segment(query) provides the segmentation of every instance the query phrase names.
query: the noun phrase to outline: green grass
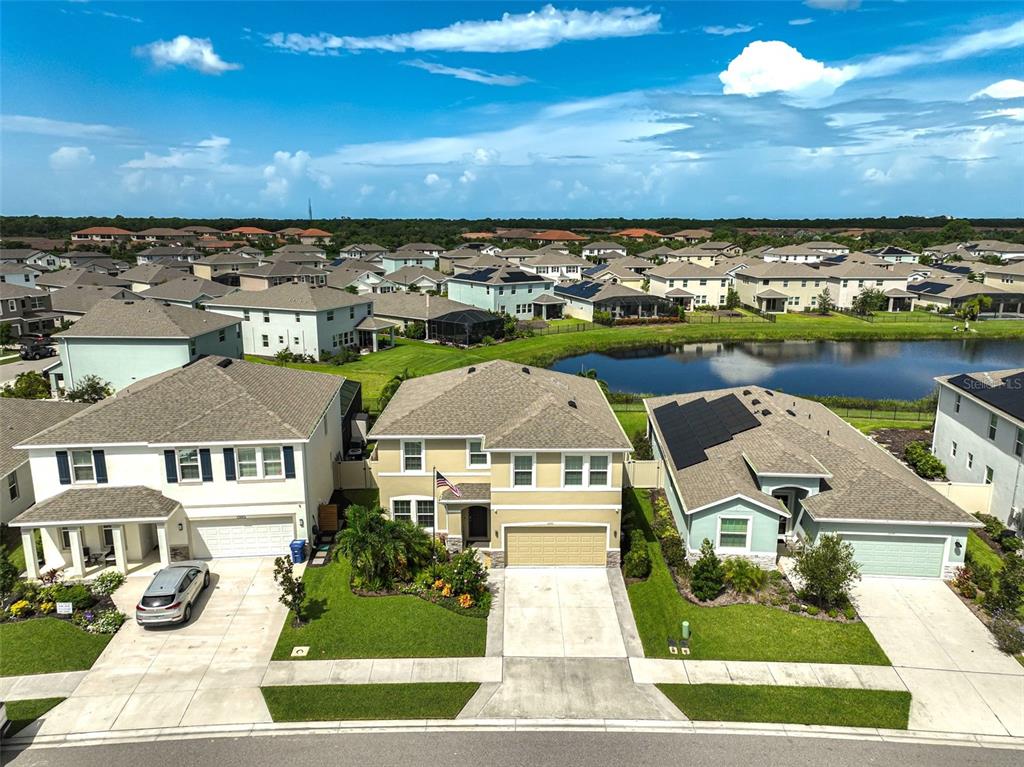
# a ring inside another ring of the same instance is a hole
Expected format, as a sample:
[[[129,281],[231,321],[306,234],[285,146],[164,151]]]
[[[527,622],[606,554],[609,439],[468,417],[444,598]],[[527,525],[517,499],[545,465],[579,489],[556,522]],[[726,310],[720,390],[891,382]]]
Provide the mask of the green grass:
[[[50,698],[32,699],[8,702],[6,706],[10,727],[5,737],[11,737],[66,699],[60,697]]]
[[[112,635],[90,634],[64,620],[55,618],[41,618],[30,620],[0,624],[0,677],[83,670],[89,669],[111,639]]]
[[[479,683],[410,683],[402,684],[279,686],[260,688],[274,722],[361,720],[452,719],[456,717],[479,687]]]
[[[833,340],[925,340],[959,338],[965,337],[952,331],[953,323],[931,322],[903,322],[871,323],[841,315],[822,317],[816,315],[786,314],[773,323],[677,324],[602,328],[581,332],[537,336],[486,347],[464,349],[399,339],[396,348],[364,356],[354,362],[338,366],[322,363],[289,363],[290,367],[328,372],[346,376],[362,383],[364,399],[371,403],[376,400],[384,383],[404,371],[415,377],[498,358],[526,364],[547,366],[562,358],[591,352],[675,343],[710,341]],[[975,324],[974,338],[1024,338],[1024,323],[1007,320],[991,320]],[[271,359],[248,357],[254,361],[277,364]]]
[[[972,530],[968,532],[967,547],[967,555],[972,562],[979,564],[988,568],[994,575],[1001,571],[1003,564],[1002,560],[998,554],[983,540]]]
[[[667,645],[668,637],[680,637],[682,620],[689,621],[692,633],[690,659],[710,659],[756,661],[774,661],[892,665],[864,622],[846,623],[817,620],[763,605],[747,604],[718,607],[704,607],[690,603],[679,594],[650,527],[653,511],[648,494],[626,489],[624,500],[647,538],[652,562],[652,574],[646,581],[630,584],[627,589],[646,657],[671,658]]]
[[[647,418],[647,413],[643,410],[636,410],[634,405],[625,406],[631,409],[623,409],[623,406],[618,406],[613,403],[612,408],[621,425],[627,436],[631,438],[638,432],[646,432]]]
[[[379,490],[375,489],[352,489],[348,490],[344,490],[344,495],[353,505],[360,505],[369,508],[373,508],[379,505]]]
[[[344,658],[454,657],[483,656],[486,642],[486,618],[462,615],[411,595],[376,597],[357,596],[350,591],[350,564],[343,558],[324,567],[307,569],[303,577],[307,590],[307,608],[311,609],[312,620],[300,628],[294,628],[289,617],[282,630],[272,658],[279,660],[289,659],[293,646],[310,646],[307,660]]]
[[[911,698],[910,692],[854,689],[715,684],[688,685],[682,684],[661,684],[657,687],[690,719],[696,721],[761,722],[813,725],[902,729],[907,728]]]

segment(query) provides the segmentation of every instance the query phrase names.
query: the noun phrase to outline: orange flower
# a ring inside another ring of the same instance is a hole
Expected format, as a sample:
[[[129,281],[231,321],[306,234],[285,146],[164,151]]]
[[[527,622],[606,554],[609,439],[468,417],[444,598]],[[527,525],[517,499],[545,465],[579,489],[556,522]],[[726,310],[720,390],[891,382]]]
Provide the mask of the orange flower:
[[[469,594],[462,594],[458,599],[458,605],[464,609],[468,609],[472,607],[474,603],[473,597]]]

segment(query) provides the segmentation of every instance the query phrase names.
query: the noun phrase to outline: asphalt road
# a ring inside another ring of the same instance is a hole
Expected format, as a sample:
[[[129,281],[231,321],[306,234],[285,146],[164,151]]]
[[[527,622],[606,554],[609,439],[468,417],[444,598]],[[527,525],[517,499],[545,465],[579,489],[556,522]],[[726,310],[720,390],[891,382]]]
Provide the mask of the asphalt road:
[[[446,733],[406,733],[336,734],[184,740],[26,750],[2,760],[13,767],[181,767],[185,765],[215,765],[219,767],[250,767],[277,764],[383,767],[426,765],[433,767],[464,767],[475,762],[492,767],[617,767],[683,765],[690,767],[763,767],[767,764],[860,767],[871,765],[896,765],[903,767],[1021,767],[1021,751],[844,740],[737,735],[696,735],[583,732],[450,732]]]
[[[16,362],[0,365],[0,385],[12,381],[21,373],[31,371],[35,371],[39,372],[46,367],[59,359],[59,357],[49,357],[38,360],[20,360]]]

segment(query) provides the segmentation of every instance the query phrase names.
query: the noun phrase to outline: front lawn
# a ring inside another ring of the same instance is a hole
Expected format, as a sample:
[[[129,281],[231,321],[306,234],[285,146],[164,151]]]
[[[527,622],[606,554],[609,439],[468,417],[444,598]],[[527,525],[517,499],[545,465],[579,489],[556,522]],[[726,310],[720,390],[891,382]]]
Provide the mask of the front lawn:
[[[690,719],[696,721],[763,722],[811,725],[907,729],[911,696],[909,692],[854,689],[715,684],[688,685],[684,684],[661,684],[657,687]]]
[[[479,683],[409,683],[403,684],[277,686],[260,688],[274,722],[359,720],[454,719],[478,689]]]
[[[281,631],[273,657],[278,660],[290,659],[294,646],[309,646],[308,659],[415,657],[464,657],[484,655],[486,640],[486,618],[462,615],[412,595],[373,597],[356,596],[350,589],[351,565],[343,557],[324,567],[306,569],[303,578],[307,588],[307,607],[311,620],[300,628],[293,628],[290,615]]]
[[[0,624],[0,676],[13,676],[84,670],[89,669],[112,638],[111,634],[90,634],[62,619],[52,618],[35,618],[28,620]]]
[[[709,659],[755,661],[774,661],[892,665],[864,622],[844,623],[820,620],[757,604],[746,604],[718,607],[703,607],[689,602],[679,594],[650,526],[654,514],[648,494],[627,489],[624,493],[624,502],[633,508],[633,516],[646,538],[652,562],[652,572],[647,580],[630,584],[627,589],[646,657],[672,658],[667,645],[668,637],[681,637],[681,621],[689,621],[692,634],[690,659]]]
[[[6,705],[7,715],[11,725],[5,737],[11,737],[20,731],[63,701],[64,698],[56,697],[52,698],[32,699],[8,702]]]
[[[1001,571],[1003,564],[1001,557],[983,540],[972,530],[968,532],[967,547],[967,557],[970,562],[986,567],[995,575]]]

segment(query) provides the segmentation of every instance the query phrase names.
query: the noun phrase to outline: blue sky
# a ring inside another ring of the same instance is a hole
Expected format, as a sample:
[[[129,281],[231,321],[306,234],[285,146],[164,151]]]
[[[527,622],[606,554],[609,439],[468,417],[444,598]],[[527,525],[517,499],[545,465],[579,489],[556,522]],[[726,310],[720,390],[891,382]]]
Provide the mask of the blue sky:
[[[1024,11],[1019,3],[808,0],[801,2],[652,3],[647,5],[567,3],[217,3],[3,2],[0,35],[0,209],[4,214],[244,216],[303,217],[310,197],[317,216],[444,217],[586,216],[791,217],[921,214],[1024,216]]]

